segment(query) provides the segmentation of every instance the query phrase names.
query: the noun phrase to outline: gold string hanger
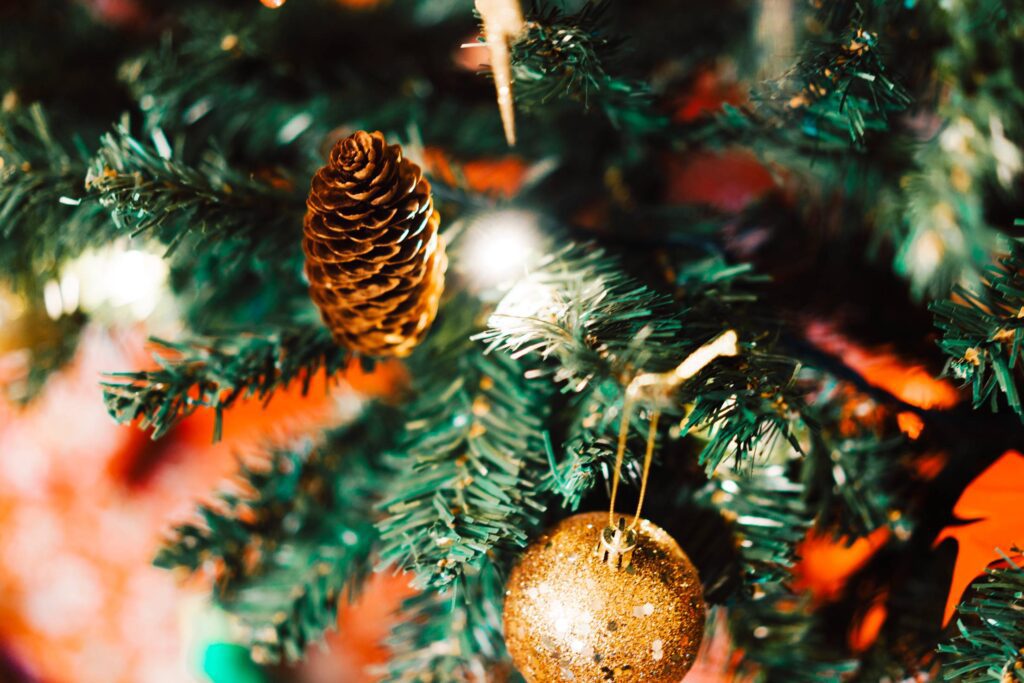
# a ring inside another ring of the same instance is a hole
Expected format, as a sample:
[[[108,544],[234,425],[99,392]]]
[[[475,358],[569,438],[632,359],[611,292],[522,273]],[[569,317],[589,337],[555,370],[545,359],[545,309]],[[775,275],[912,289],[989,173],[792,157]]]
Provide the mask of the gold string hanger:
[[[738,334],[731,328],[698,348],[673,369],[662,373],[640,373],[632,379],[626,390],[623,404],[610,500],[608,528],[601,535],[605,561],[620,567],[635,543],[635,530],[639,524],[651,466],[660,412],[656,406],[670,397],[682,385],[719,357],[732,357],[738,355]],[[649,400],[655,403],[650,422],[641,480],[641,486],[635,514],[629,526],[615,525],[615,506],[628,434],[629,424],[635,404],[640,399]]]

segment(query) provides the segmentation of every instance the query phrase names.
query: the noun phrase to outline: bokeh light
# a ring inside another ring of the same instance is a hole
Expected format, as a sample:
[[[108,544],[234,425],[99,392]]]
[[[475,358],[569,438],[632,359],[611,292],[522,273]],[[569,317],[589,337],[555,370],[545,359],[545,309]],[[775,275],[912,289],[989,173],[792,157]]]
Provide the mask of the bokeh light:
[[[481,290],[510,284],[515,280],[527,274],[527,268],[541,254],[541,237],[538,219],[535,214],[521,210],[500,210],[479,215],[471,221],[461,247],[458,266]]]

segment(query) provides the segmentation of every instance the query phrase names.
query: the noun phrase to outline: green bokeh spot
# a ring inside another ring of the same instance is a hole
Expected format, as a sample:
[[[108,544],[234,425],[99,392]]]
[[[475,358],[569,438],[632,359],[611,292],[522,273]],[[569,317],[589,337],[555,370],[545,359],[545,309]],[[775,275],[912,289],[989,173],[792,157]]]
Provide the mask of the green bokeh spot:
[[[268,679],[257,665],[253,663],[246,649],[238,645],[226,643],[214,643],[207,647],[203,656],[202,670],[212,683],[267,683]]]

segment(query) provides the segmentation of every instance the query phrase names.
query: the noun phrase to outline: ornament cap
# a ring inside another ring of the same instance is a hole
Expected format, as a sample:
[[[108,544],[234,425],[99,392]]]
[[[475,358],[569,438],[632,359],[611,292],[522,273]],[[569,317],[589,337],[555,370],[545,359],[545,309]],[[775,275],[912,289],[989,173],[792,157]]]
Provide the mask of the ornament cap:
[[[602,562],[616,571],[626,568],[631,564],[632,556],[637,544],[637,535],[635,530],[631,528],[626,528],[626,521],[624,517],[620,517],[616,526],[608,526],[600,533],[600,542],[597,547],[596,551]]]

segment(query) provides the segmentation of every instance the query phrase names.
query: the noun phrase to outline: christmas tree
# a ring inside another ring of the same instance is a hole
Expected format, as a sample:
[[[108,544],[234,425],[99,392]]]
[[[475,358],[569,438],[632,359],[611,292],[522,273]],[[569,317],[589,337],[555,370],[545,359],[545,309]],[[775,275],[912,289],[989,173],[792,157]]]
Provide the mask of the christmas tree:
[[[1024,4],[1018,0],[727,0],[723,3],[517,0],[36,0],[0,5],[0,350],[22,350],[23,371],[0,374],[8,398],[28,403],[71,356],[85,327],[125,324],[88,304],[81,273],[103,253],[128,254],[141,263],[113,294],[128,294],[160,268],[173,295],[172,338],[156,340],[150,366],[106,376],[95,391],[113,419],[159,440],[195,412],[215,415],[214,441],[234,405],[326,379],[339,393],[358,370],[399,375],[397,390],[348,402],[327,425],[243,459],[237,477],[186,520],[171,520],[157,566],[209,579],[211,598],[230,616],[235,640],[266,673],[303,658],[373,573],[399,573],[415,588],[387,642],[390,661],[376,673],[384,681],[680,680],[761,681],[1024,681],[1023,457],[1024,285]]]

